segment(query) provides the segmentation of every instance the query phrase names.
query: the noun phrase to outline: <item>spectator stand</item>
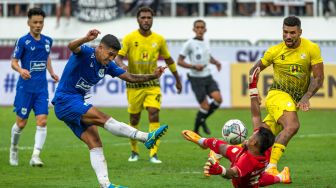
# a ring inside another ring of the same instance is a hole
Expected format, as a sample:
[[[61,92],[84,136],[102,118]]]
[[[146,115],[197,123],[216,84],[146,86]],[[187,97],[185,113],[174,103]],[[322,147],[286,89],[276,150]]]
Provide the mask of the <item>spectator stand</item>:
[[[32,0],[34,1],[26,0],[0,0],[0,5],[2,8],[2,13],[0,13],[3,17],[14,16],[26,16],[26,11],[27,13],[28,8],[36,6],[41,6],[41,8],[45,10],[47,15],[49,16],[52,14],[52,10],[50,6],[54,7],[54,11],[56,8],[56,6],[59,2],[59,0]]]

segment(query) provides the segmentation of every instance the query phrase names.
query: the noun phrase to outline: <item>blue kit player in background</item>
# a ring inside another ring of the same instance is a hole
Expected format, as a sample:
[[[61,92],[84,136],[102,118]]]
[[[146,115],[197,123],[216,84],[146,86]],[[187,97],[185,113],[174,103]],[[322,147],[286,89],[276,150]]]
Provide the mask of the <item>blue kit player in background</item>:
[[[104,188],[111,187],[124,187],[112,184],[109,180],[106,161],[103,152],[102,143],[98,133],[98,126],[117,136],[135,139],[143,142],[148,149],[152,148],[155,144],[158,138],[161,137],[168,128],[168,126],[164,125],[149,133],[142,132],[105,114],[92,105],[85,102],[84,97],[89,92],[90,88],[98,83],[107,74],[113,77],[118,77],[123,80],[134,83],[139,82],[143,82],[156,79],[160,77],[164,71],[165,67],[157,67],[153,74],[131,74],[118,67],[113,61],[121,47],[120,43],[116,37],[109,34],[104,36],[97,47],[93,48],[83,44],[97,38],[99,31],[95,29],[88,31],[87,36],[74,40],[68,44],[69,49],[73,52],[65,67],[59,84],[56,90],[54,99],[52,100],[57,118],[65,122],[75,135],[87,145],[90,152],[90,158],[91,164],[97,176],[100,187]],[[113,95],[110,99],[113,100]]]
[[[31,110],[33,109],[36,117],[36,129],[34,150],[30,162],[30,166],[44,166],[39,156],[45,142],[47,133],[47,126],[46,128],[48,111],[48,87],[46,75],[46,68],[56,83],[59,78],[54,72],[51,64],[51,60],[49,56],[53,40],[49,37],[41,34],[44,24],[45,13],[39,8],[33,8],[28,11],[28,25],[30,28],[30,32],[17,40],[11,61],[11,67],[21,75],[17,83],[16,94],[14,104],[14,110],[17,116],[16,121],[12,128],[11,135],[10,158],[9,162],[11,166],[18,166],[18,144],[21,133],[27,122]],[[22,63],[20,67],[19,61]]]

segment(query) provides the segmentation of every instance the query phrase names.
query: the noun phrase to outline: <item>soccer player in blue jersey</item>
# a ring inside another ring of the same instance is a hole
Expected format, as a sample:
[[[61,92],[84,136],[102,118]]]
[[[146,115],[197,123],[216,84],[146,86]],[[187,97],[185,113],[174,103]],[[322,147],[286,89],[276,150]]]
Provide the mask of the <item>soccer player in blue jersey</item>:
[[[93,48],[83,44],[97,38],[99,31],[95,29],[88,31],[87,36],[74,40],[68,44],[69,49],[73,52],[65,67],[59,84],[56,90],[54,99],[52,100],[57,118],[65,122],[78,138],[82,140],[88,147],[90,151],[90,158],[91,164],[97,176],[99,184],[102,188],[111,187],[124,187],[112,184],[109,180],[106,161],[103,152],[102,143],[99,136],[97,126],[101,127],[113,134],[117,136],[125,137],[135,139],[143,142],[148,149],[152,148],[155,144],[158,138],[163,135],[169,126],[164,125],[149,133],[142,132],[105,114],[84,101],[85,96],[92,86],[93,86],[107,74],[113,77],[118,77],[123,80],[134,83],[139,82],[143,82],[156,79],[160,77],[166,67],[157,67],[153,74],[131,74],[120,68],[115,64],[114,59],[121,47],[120,43],[116,37],[109,34],[104,36],[97,47]]]
[[[28,24],[30,28],[30,32],[20,38],[16,42],[15,49],[12,56],[11,63],[11,67],[21,75],[17,83],[16,94],[14,104],[14,110],[17,116],[16,121],[12,128],[11,135],[10,158],[9,162],[11,166],[18,166],[18,144],[21,133],[27,122],[31,110],[33,109],[36,117],[36,125],[35,143],[30,165],[35,166],[43,166],[43,163],[40,158],[39,155],[46,139],[47,131],[48,99],[48,86],[46,76],[46,69],[50,73],[51,77],[57,82],[59,78],[54,72],[51,64],[51,60],[49,56],[53,40],[49,37],[41,34],[44,24],[45,13],[39,8],[33,8],[28,11]],[[19,61],[22,63],[20,67]]]

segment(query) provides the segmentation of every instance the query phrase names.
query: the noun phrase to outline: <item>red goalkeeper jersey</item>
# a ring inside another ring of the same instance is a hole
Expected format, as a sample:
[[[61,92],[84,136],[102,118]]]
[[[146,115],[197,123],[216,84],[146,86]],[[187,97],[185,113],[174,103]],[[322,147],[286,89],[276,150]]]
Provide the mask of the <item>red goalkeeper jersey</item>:
[[[234,187],[254,188],[259,187],[259,179],[260,175],[264,170],[269,162],[270,151],[272,151],[270,149],[265,152],[265,156],[255,156],[248,152],[246,148],[243,148],[239,146],[228,146],[226,154],[227,158],[231,161],[231,167],[235,167],[237,168],[239,173],[239,177],[235,178],[232,179],[232,184],[233,182]]]

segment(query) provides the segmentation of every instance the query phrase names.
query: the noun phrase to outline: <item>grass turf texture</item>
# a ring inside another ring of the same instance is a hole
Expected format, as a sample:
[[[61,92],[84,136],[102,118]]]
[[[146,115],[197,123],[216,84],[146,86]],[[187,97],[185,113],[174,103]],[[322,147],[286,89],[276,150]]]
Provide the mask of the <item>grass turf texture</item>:
[[[167,123],[169,127],[167,135],[163,137],[158,155],[163,164],[151,164],[148,160],[148,150],[140,143],[140,161],[133,163],[127,161],[130,154],[130,147],[127,139],[114,136],[100,128],[100,133],[108,166],[110,180],[114,183],[136,188],[141,187],[231,187],[231,181],[215,176],[208,178],[204,177],[202,173],[204,164],[207,158],[208,150],[202,150],[194,144],[186,141],[180,135],[181,130],[192,129],[197,109],[161,109],[161,123]],[[41,168],[33,168],[29,166],[29,162],[34,142],[35,126],[33,112],[28,123],[20,138],[19,167],[11,167],[8,162],[9,158],[10,134],[15,117],[11,107],[1,107],[0,120],[1,124],[0,135],[0,187],[23,187],[27,188],[46,187],[83,187],[88,188],[99,187],[95,174],[91,167],[89,159],[89,153],[86,146],[74,136],[70,129],[62,122],[57,120],[51,108],[48,122],[48,135],[41,156],[46,165]],[[335,176],[336,166],[335,162],[336,156],[335,143],[336,133],[336,110],[313,110],[306,113],[299,113],[301,127],[298,133],[290,142],[286,151],[279,164],[279,170],[286,166],[290,166],[293,183],[289,185],[276,185],[271,187],[335,187],[336,181]],[[212,132],[211,136],[221,138],[221,128],[225,121],[235,118],[242,120],[249,129],[249,136],[251,132],[251,126],[250,113],[248,109],[220,109],[206,121]],[[128,122],[128,115],[125,108],[102,108],[103,111],[111,115],[118,120]],[[148,130],[147,112],[143,110],[141,122],[141,130]],[[222,163],[226,167],[230,164],[223,158]]]

